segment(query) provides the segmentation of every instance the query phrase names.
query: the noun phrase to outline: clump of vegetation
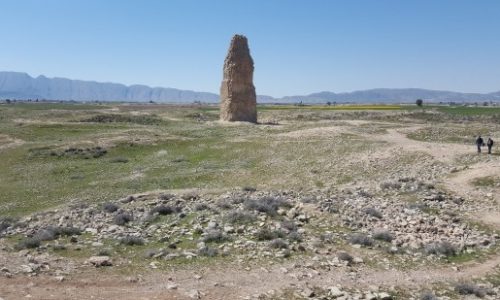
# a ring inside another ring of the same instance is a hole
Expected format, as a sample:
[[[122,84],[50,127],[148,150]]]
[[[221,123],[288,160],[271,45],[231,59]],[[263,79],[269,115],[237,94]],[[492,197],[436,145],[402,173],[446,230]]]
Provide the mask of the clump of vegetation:
[[[481,298],[485,297],[486,293],[485,289],[476,285],[471,283],[462,282],[456,284],[455,289],[456,292],[461,295],[474,295],[477,297]]]
[[[458,251],[456,246],[447,241],[444,241],[440,242],[434,242],[429,244],[425,246],[425,252],[429,255],[433,254],[436,255],[450,256],[454,256],[456,255]]]
[[[174,207],[167,205],[161,205],[154,207],[150,212],[150,214],[167,215],[180,212],[180,208],[178,207]]]
[[[112,250],[108,248],[101,248],[103,249],[99,249],[98,253],[97,251],[97,256],[111,256],[112,252]]]
[[[287,237],[288,239],[289,240],[293,242],[301,242],[303,239],[301,234],[296,231],[293,231],[289,233]]]
[[[0,221],[0,233],[2,233],[2,232],[10,227],[13,227],[17,221],[13,218],[5,217],[7,218],[1,218]]]
[[[287,249],[288,247],[288,243],[284,240],[280,238],[275,238],[277,239],[274,239],[270,242],[269,247],[275,249]]]
[[[104,204],[103,205],[103,209],[105,212],[112,213],[118,210],[119,208],[120,207],[116,204],[109,202]]]
[[[283,231],[279,230],[271,230],[268,228],[262,228],[255,233],[255,238],[260,241],[272,240],[274,239],[281,238],[285,238],[286,234]]]
[[[295,231],[297,230],[297,226],[294,221],[284,220],[286,221],[281,222],[281,227],[284,228],[289,231]]]
[[[372,207],[369,207],[364,209],[364,213],[371,216],[376,218],[381,219],[383,218],[383,215],[376,209]]]
[[[64,236],[70,236],[79,235],[83,232],[82,231],[80,228],[69,226],[65,226],[67,227],[58,227],[58,234]]]
[[[113,222],[117,225],[123,226],[124,225],[132,221],[133,221],[133,217],[130,213],[126,212],[120,212],[122,213],[118,213],[113,219]]]
[[[387,242],[391,242],[394,238],[394,237],[390,232],[383,230],[382,231],[378,231],[373,234],[373,238],[376,240],[384,241]]]
[[[274,197],[268,197],[263,197],[257,200],[249,199],[245,201],[245,208],[253,210],[263,213],[265,213],[270,216],[274,216],[277,215],[277,211],[279,207],[290,208],[291,204],[287,201],[283,199]]]
[[[240,210],[232,210],[226,214],[224,218],[226,222],[234,224],[245,224],[253,222],[256,218],[257,217],[253,214],[248,213]]]
[[[62,251],[67,249],[65,245],[60,244],[56,244],[52,246],[52,249],[55,251]]]
[[[235,205],[241,204],[242,203],[246,203],[244,202],[249,201],[249,199],[245,197],[239,196],[233,196],[231,199],[231,203]]]
[[[209,230],[202,239],[203,242],[208,243],[220,243],[231,240],[230,239],[230,237],[224,234],[222,231],[218,230]]]
[[[46,229],[42,229],[38,230],[34,237],[38,238],[41,241],[51,241],[56,239],[57,238],[57,234],[55,230],[52,230],[52,228],[48,228]]]
[[[85,158],[83,159],[95,158],[99,158],[103,156],[108,152],[105,148],[98,146],[90,148],[78,148],[72,147],[65,149],[63,153],[57,154],[56,155],[60,157],[63,156],[76,157]]]
[[[217,202],[216,206],[222,209],[227,210],[231,209],[232,207],[232,205],[230,201],[226,200],[221,200]]]
[[[423,292],[420,297],[420,300],[438,300],[438,299],[432,292],[428,291],[424,292]]]
[[[380,184],[380,186],[383,190],[390,189],[400,189],[402,185],[401,184],[400,182],[395,181],[391,181],[389,182],[384,182]]]
[[[256,190],[256,188],[247,186],[246,186],[241,189],[245,192],[255,192]]]
[[[142,238],[134,236],[127,236],[120,239],[120,244],[127,245],[127,246],[144,245],[144,241]]]
[[[119,157],[115,157],[110,159],[110,162],[113,163],[128,163],[129,159],[125,157],[121,157],[121,156]]]
[[[80,120],[80,122],[106,123],[130,123],[144,125],[158,125],[165,122],[156,115],[133,115],[111,114],[99,114],[86,119]]]
[[[80,235],[82,231],[78,228],[74,227],[64,227],[48,226],[48,227],[38,230],[36,234],[32,237],[39,240],[40,241],[51,241],[56,239],[60,236],[67,236]]]
[[[218,251],[217,249],[205,246],[199,249],[198,250],[198,255],[201,256],[210,257],[214,257],[218,255]]]
[[[210,206],[208,204],[204,203],[198,203],[200,204],[196,204],[194,208],[195,211],[200,211],[209,210],[210,208]]]
[[[175,195],[171,194],[160,194],[159,197],[160,200],[167,201],[172,199],[175,198]]]
[[[352,263],[354,258],[349,253],[345,252],[340,252],[337,254],[337,258],[341,261],[345,261],[349,264]]]
[[[373,239],[366,235],[367,234],[357,233],[359,234],[353,234],[349,239],[349,241],[351,244],[355,244],[368,247],[373,245]]]
[[[41,244],[41,240],[37,237],[29,237],[31,238],[26,238],[18,242],[15,247],[16,250],[31,249],[38,248]]]
[[[408,206],[408,208],[414,210],[418,210],[424,212],[428,211],[429,207],[428,205],[424,203],[420,203],[414,202],[415,203],[410,203]]]

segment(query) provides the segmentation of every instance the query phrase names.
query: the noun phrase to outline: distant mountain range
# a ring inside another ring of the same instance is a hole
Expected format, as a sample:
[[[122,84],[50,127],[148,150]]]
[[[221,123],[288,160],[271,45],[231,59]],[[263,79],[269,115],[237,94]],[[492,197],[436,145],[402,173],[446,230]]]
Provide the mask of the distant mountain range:
[[[150,87],[143,85],[133,85],[129,86],[115,83],[102,83],[91,81],[72,80],[64,78],[48,78],[44,76],[32,77],[26,73],[14,72],[0,72],[0,99],[17,99],[21,100],[32,99],[90,101],[162,102],[175,103],[192,103],[196,101],[210,103],[215,103],[219,101],[219,95],[213,93],[182,90],[171,88]],[[288,96],[281,98],[275,98],[263,95],[258,96],[258,103],[297,103],[301,102],[305,104],[333,102],[376,103],[413,103],[417,99],[422,99],[427,102],[452,102],[500,101],[500,92],[482,94],[478,93],[464,93],[410,88],[406,89],[397,89],[381,88],[344,93],[322,92],[298,96]]]

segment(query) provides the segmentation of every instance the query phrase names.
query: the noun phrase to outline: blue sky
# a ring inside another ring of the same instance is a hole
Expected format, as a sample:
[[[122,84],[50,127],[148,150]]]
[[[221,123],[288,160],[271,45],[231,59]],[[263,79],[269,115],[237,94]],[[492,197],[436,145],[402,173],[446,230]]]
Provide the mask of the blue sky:
[[[255,65],[254,81],[258,93],[275,96],[306,94],[325,90],[339,92],[382,87],[395,88],[412,87],[470,92],[491,92],[500,90],[500,0],[347,0],[343,1],[325,0],[247,0],[122,0],[0,0],[0,70],[26,72],[33,76],[43,75],[55,77],[168,87],[201,91],[218,92],[222,74],[222,64],[232,35],[238,33],[247,35]]]

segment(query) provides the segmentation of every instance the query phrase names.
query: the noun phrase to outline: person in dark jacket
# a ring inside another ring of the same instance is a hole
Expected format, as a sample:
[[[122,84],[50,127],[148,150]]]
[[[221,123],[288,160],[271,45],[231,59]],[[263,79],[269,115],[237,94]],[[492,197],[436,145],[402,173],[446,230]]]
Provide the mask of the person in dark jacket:
[[[481,153],[481,146],[483,146],[484,142],[484,141],[481,136],[478,136],[478,138],[476,140],[477,149],[478,153]]]
[[[491,154],[492,147],[494,143],[494,141],[490,138],[488,138],[487,144],[486,144],[488,148],[488,154]]]

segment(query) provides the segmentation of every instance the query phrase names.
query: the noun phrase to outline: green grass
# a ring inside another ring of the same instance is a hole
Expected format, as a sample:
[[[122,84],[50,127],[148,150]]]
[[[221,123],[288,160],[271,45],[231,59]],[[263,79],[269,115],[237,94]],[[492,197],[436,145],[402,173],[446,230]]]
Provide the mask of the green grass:
[[[367,151],[376,144],[352,134],[342,136],[340,140],[328,136],[311,139],[292,139],[279,137],[278,134],[304,128],[294,124],[283,126],[228,125],[217,123],[203,123],[188,116],[200,108],[169,107],[152,111],[142,110],[139,125],[135,118],[119,117],[122,122],[100,123],[75,121],[103,114],[93,110],[54,110],[60,105],[44,105],[45,109],[28,110],[25,104],[20,109],[15,105],[8,108],[8,112],[0,110],[0,126],[2,133],[25,142],[17,147],[1,149],[0,172],[0,214],[13,215],[22,215],[76,200],[95,202],[109,201],[129,194],[160,189],[177,189],[194,188],[211,189],[250,186],[285,189],[294,188],[327,187],[338,181],[347,182],[347,178],[336,171],[338,166],[327,167],[327,163],[355,153]],[[77,155],[59,155],[71,147],[84,149],[98,146],[105,148],[108,152],[99,158]],[[148,115],[154,115],[170,121],[156,124],[145,123],[141,120],[149,120]],[[25,120],[21,125],[17,122],[19,117]],[[117,157],[124,163],[113,162]],[[71,105],[62,105],[69,109]]]
[[[500,107],[477,107],[471,106],[473,107],[457,106],[439,106],[441,107],[437,107],[437,110],[441,112],[454,115],[467,116],[489,115],[493,115],[500,114]]]
[[[332,111],[355,110],[401,110],[401,106],[397,105],[366,105],[362,104],[358,105],[317,105],[319,104],[311,105],[274,105],[268,104],[270,105],[258,105],[258,111],[275,110],[321,110]]]

